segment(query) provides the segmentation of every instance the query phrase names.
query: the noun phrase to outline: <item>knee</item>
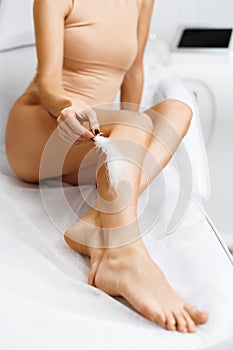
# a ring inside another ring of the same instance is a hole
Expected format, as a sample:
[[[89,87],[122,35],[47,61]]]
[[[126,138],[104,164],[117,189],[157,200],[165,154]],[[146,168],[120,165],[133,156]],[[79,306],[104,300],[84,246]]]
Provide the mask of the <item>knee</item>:
[[[191,107],[187,104],[179,100],[173,99],[167,99],[159,104],[158,106],[158,110],[157,111],[171,123],[179,133],[181,137],[185,136],[190,126],[193,114]]]
[[[167,100],[164,102],[167,103],[174,112],[174,115],[178,115],[184,127],[184,128],[183,132],[186,134],[191,122],[193,114],[193,112],[190,106],[187,104],[179,100],[171,99]]]

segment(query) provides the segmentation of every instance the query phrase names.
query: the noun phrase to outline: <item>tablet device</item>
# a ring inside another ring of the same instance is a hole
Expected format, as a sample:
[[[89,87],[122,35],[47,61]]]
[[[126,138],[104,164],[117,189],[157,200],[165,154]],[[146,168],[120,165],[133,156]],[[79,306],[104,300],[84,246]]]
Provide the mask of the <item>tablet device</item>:
[[[216,51],[220,52],[233,50],[233,43],[232,28],[179,28],[178,35],[176,40],[174,50],[179,51],[183,50],[186,51],[212,51],[210,52]]]

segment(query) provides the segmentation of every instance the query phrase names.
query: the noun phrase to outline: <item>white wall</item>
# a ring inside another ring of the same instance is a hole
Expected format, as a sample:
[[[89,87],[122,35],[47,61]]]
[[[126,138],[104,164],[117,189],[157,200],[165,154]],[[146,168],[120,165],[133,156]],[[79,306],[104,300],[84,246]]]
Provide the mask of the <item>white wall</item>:
[[[226,27],[229,26],[233,26],[233,0],[155,0],[154,10],[152,19],[151,30],[155,32],[159,38],[164,40],[171,45],[178,25],[206,25],[217,25]]]

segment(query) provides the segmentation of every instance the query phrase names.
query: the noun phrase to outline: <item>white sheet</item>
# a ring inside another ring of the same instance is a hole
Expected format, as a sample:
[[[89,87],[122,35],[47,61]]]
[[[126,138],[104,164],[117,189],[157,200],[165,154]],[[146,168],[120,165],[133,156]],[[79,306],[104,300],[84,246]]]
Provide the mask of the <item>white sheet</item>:
[[[61,232],[52,224],[43,207],[38,186],[23,183],[11,175],[5,158],[2,156],[0,183],[1,199],[0,203],[1,241],[0,252],[1,262],[0,266],[1,282],[0,296],[1,304],[0,320],[1,338],[1,347],[5,350],[11,350],[15,348],[28,350],[45,349],[88,349],[92,346],[98,349],[117,349],[121,348],[136,349],[173,349],[174,343],[176,349],[207,349],[227,337],[233,328],[232,300],[233,284],[232,265],[202,213],[193,199],[185,219],[176,232],[158,240],[157,230],[166,229],[167,219],[172,210],[171,198],[176,196],[172,190],[165,206],[166,214],[157,226],[144,237],[147,246],[154,259],[163,270],[176,291],[187,300],[210,313],[210,319],[208,323],[199,327],[197,334],[183,334],[169,332],[146,320],[121,302],[86,284],[89,264],[87,259],[74,252],[65,244]],[[66,186],[64,191],[77,211],[83,213],[87,209],[83,206],[77,191],[72,187]],[[48,192],[52,202],[59,209],[57,182],[48,182],[43,191]],[[152,189],[157,191],[158,197],[151,198],[149,215],[153,216],[155,207],[158,203],[159,191],[157,178],[152,185]],[[66,226],[72,218],[64,212],[62,218]],[[168,166],[165,171],[167,178],[174,174]],[[94,188],[87,185],[84,190],[93,194]],[[139,208],[143,206],[143,196],[141,196]]]

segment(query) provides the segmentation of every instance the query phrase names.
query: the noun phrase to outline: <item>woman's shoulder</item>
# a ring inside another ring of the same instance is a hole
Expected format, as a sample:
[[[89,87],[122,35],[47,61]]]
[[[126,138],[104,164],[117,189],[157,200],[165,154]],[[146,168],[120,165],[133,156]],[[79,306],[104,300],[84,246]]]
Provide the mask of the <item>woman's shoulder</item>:
[[[34,16],[35,16],[41,11],[47,11],[45,10],[49,8],[52,9],[54,8],[54,11],[61,12],[64,16],[65,17],[69,16],[69,15],[73,8],[75,0],[34,0]]]

